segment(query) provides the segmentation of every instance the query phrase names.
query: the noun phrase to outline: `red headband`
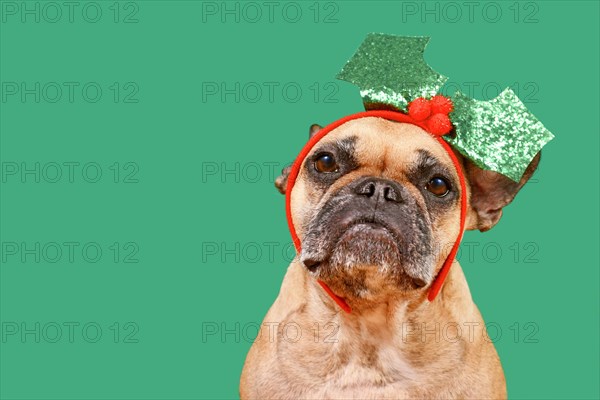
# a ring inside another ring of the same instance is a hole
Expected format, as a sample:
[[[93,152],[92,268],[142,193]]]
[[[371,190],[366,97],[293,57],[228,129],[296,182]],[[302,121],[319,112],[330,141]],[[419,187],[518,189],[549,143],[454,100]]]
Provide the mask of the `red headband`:
[[[434,129],[424,120],[417,121],[409,115],[401,112],[382,110],[361,112],[347,116],[332,123],[317,132],[306,144],[302,149],[293,164],[288,178],[286,190],[286,209],[287,219],[293,242],[297,252],[301,252],[301,244],[294,227],[291,212],[291,193],[303,161],[317,142],[330,132],[348,121],[368,117],[378,117],[393,121],[408,123],[418,126],[430,133],[442,146],[451,158],[459,177],[461,190],[460,195],[461,200],[460,229],[456,240],[451,250],[437,276],[431,286],[428,295],[428,300],[433,301],[439,292],[454,260],[463,235],[467,208],[465,179],[460,163],[452,150],[439,133],[431,133]],[[337,296],[323,281],[317,280],[323,288],[342,309],[349,313],[351,309],[344,299]]]

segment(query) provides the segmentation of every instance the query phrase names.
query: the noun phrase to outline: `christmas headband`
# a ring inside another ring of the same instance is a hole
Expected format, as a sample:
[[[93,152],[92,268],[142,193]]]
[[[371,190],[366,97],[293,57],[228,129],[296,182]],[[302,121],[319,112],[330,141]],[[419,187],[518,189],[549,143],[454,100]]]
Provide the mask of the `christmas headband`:
[[[505,89],[496,98],[489,101],[475,100],[457,91],[450,99],[437,94],[448,78],[432,70],[422,57],[430,37],[413,37],[371,33],[366,38],[352,58],[348,61],[336,78],[358,85],[366,109],[388,109],[407,113],[417,121],[425,122],[428,132],[441,136],[464,156],[483,169],[497,172],[506,176],[515,182],[519,182],[528,165],[545,144],[554,137],[524,105],[510,88]],[[453,129],[453,134],[445,135]]]
[[[346,64],[336,78],[358,85],[367,111],[347,116],[323,128],[308,141],[293,164],[288,177],[286,192],[286,212],[289,227],[297,253],[301,251],[301,244],[295,230],[291,213],[291,193],[303,161],[315,144],[334,129],[351,120],[367,117],[378,117],[398,122],[410,123],[420,127],[437,139],[450,157],[459,176],[461,209],[457,239],[429,290],[428,299],[432,302],[439,292],[454,260],[463,235],[467,209],[466,184],[462,168],[450,145],[481,168],[498,172],[519,183],[528,165],[545,144],[554,137],[526,108],[511,89],[507,88],[496,98],[490,101],[481,101],[469,98],[460,92],[449,98],[437,93],[448,78],[433,71],[423,59],[424,49],[429,41],[429,37],[408,37],[373,33],[368,35],[355,54]],[[317,281],[343,310],[351,312],[349,305],[332,291],[323,281]]]

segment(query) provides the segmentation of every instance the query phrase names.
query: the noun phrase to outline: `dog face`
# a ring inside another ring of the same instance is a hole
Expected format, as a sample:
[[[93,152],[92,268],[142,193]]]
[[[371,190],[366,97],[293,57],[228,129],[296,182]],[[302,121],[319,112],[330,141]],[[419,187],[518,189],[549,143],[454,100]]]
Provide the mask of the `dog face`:
[[[422,295],[433,281],[459,234],[460,206],[460,186],[458,174],[450,157],[439,143],[425,131],[415,125],[390,121],[373,116],[350,121],[331,131],[314,146],[303,162],[291,195],[292,218],[303,249],[298,257],[311,274],[323,281],[339,296],[364,305],[380,301],[387,296]],[[487,230],[499,220],[502,207],[510,202],[518,190],[531,175],[537,164],[538,156],[519,185],[498,174],[485,172],[461,159],[469,186],[467,194],[470,206],[466,228]],[[275,184],[283,191],[289,171],[285,171]],[[317,132],[319,127],[312,125],[311,135]]]

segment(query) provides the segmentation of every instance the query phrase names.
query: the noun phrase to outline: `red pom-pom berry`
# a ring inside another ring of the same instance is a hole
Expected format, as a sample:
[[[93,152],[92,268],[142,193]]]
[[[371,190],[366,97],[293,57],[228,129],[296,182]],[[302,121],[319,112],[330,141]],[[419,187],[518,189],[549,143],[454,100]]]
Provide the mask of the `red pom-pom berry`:
[[[439,113],[444,114],[448,114],[453,110],[453,106],[452,101],[448,98],[442,95],[436,95],[430,100],[431,106],[431,114],[437,114]]]
[[[438,113],[432,115],[426,122],[429,132],[437,136],[441,136],[448,133],[452,130],[452,126],[451,122],[449,118],[446,114]]]
[[[431,113],[431,108],[429,100],[421,97],[414,100],[409,104],[408,108],[408,112],[409,116],[413,118],[416,121],[422,121],[429,117]]]

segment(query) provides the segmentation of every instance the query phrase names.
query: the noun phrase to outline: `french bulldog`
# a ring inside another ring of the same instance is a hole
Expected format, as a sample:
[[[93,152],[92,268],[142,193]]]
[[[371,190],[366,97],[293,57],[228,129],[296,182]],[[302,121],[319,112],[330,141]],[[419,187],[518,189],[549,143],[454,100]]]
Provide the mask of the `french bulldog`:
[[[293,221],[302,244],[300,252],[289,265],[278,296],[266,316],[244,364],[240,385],[240,399],[501,399],[507,396],[504,374],[494,345],[487,335],[481,315],[473,300],[459,263],[455,260],[437,298],[429,302],[426,294],[459,234],[460,203],[458,175],[450,156],[434,138],[418,126],[374,117],[365,117],[346,122],[323,137],[305,158],[295,182],[290,202]],[[518,184],[493,171],[484,171],[455,151],[462,166],[467,185],[467,209],[465,229],[487,231],[499,221],[503,211],[534,172],[541,156],[538,152]],[[319,279],[351,307],[351,312],[344,312],[319,284]],[[288,171],[287,167],[276,181],[277,188],[285,194]],[[321,127],[312,125],[309,136],[314,135]]]

